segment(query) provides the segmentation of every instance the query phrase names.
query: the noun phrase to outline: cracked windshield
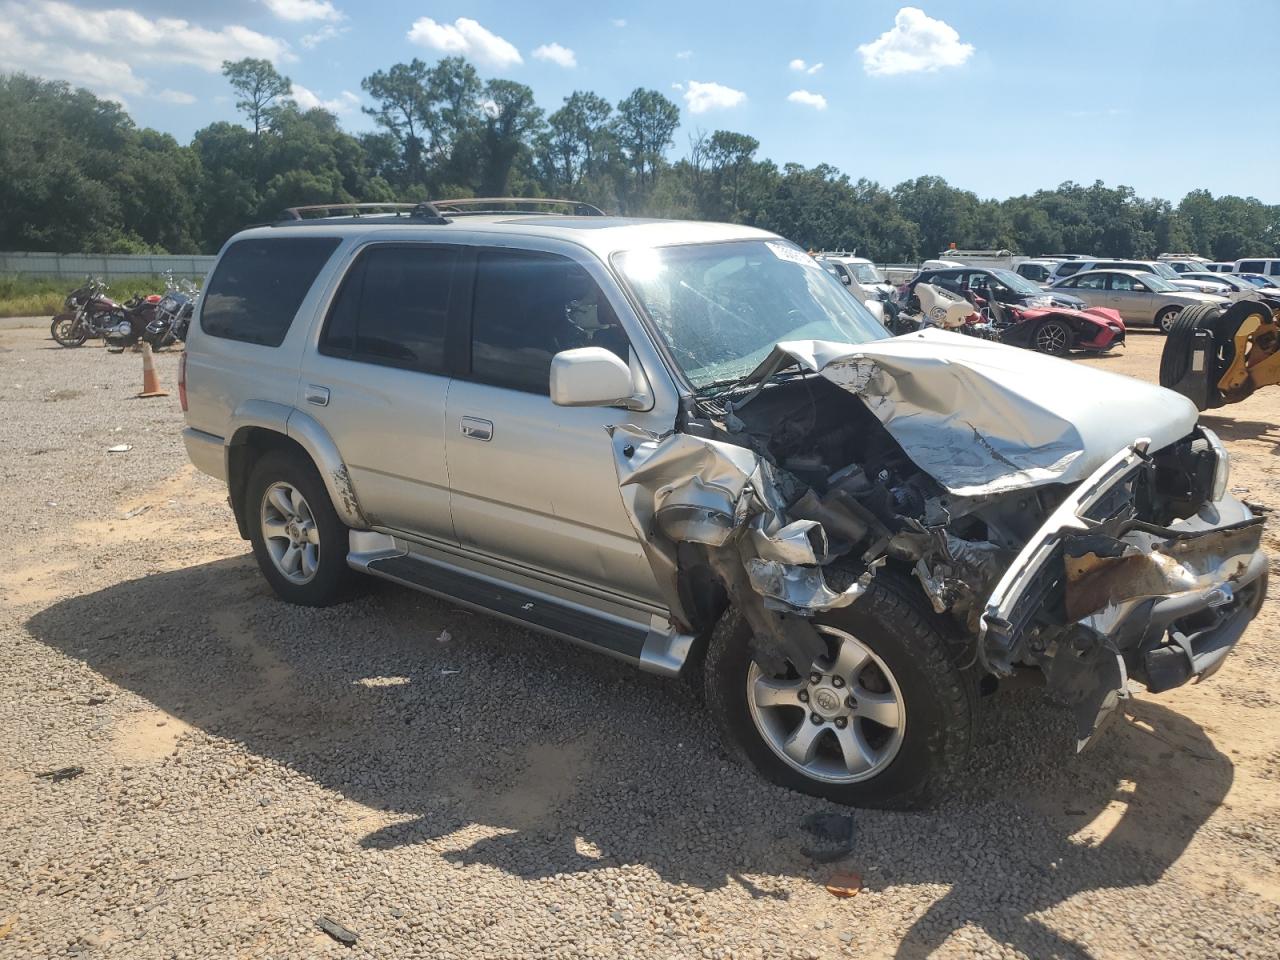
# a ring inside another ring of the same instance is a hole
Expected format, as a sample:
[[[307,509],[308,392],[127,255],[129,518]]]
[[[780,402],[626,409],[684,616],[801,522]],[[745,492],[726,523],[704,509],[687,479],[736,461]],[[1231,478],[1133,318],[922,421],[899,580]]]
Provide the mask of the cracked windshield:
[[[886,337],[889,333],[816,262],[796,246],[776,241],[754,240],[741,242],[690,245],[629,251],[616,259],[621,272],[691,382],[700,390],[731,383],[749,374],[768,355],[776,343],[791,340],[823,340],[856,344]]]

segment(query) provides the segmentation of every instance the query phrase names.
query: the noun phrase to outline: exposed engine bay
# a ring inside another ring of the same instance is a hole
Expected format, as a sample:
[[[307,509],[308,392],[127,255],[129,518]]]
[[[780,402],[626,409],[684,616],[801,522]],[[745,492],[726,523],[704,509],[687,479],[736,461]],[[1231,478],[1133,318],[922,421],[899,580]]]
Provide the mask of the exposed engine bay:
[[[980,352],[939,367],[919,346],[902,347],[899,337],[881,358],[865,346],[825,357],[821,343],[782,344],[743,387],[725,395],[692,399],[678,430],[661,438],[628,426],[613,430],[623,496],[676,618],[691,632],[730,601],[752,625],[754,658],[764,667],[782,673],[788,662],[802,670],[822,652],[812,617],[855,602],[882,569],[915,579],[935,612],[950,617],[968,642],[967,663],[999,676],[1027,664],[1043,668],[1051,688],[1076,707],[1080,746],[1126,694],[1130,674],[1157,690],[1215,671],[1261,601],[1265,586],[1265,559],[1259,551],[1261,520],[1225,493],[1225,452],[1211,434],[1164,410],[1160,446],[1134,439],[1102,458],[1062,430],[1103,430],[1099,424],[1076,423],[1032,397],[998,410],[999,387],[1021,399],[989,365],[1011,349],[978,342]],[[960,407],[987,401],[986,414]]]

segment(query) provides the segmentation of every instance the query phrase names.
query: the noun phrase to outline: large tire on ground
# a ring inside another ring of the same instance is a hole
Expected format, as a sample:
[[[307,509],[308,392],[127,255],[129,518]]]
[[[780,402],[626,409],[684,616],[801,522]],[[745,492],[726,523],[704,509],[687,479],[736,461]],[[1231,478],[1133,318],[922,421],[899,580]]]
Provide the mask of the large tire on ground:
[[[1035,350],[1053,356],[1064,356],[1074,344],[1074,334],[1070,326],[1064,320],[1051,318],[1039,323],[1032,337],[1032,344]]]
[[[944,794],[962,770],[975,735],[977,689],[972,677],[958,666],[958,648],[964,647],[946,622],[932,612],[913,583],[882,573],[855,604],[820,615],[815,622],[828,644],[828,655],[801,674],[793,670],[784,677],[769,676],[754,662],[750,650],[750,630],[744,619],[730,611],[713,632],[704,663],[706,701],[726,745],[770,780],[782,786],[844,804],[891,809],[919,809]]]
[[[1167,335],[1167,339],[1162,352],[1159,371],[1159,381],[1162,386],[1171,389],[1184,378],[1189,370],[1195,330],[1204,327],[1213,330],[1222,308],[1209,302],[1187,306],[1174,318]]]
[[[254,554],[264,576],[279,596],[288,602],[309,606],[326,606],[347,599],[358,576],[347,564],[349,530],[337,516],[316,466],[303,455],[279,450],[266,452],[251,469],[243,506]]]
[[[88,340],[88,332],[81,326],[78,334],[72,332],[76,330],[75,314],[60,314],[52,318],[50,330],[52,338],[64,347],[80,347]]]
[[[1170,306],[1163,309],[1155,316],[1154,323],[1155,327],[1160,331],[1167,334],[1171,331],[1172,326],[1176,319],[1186,308],[1174,306]]]

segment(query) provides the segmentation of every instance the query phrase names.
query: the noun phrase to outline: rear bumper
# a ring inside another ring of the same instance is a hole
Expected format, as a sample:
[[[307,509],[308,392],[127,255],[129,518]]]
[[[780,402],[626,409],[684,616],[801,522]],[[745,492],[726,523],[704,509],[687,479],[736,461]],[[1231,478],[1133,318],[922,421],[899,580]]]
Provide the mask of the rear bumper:
[[[1203,506],[1198,514],[1164,527],[1131,520],[1098,522],[1089,518],[1094,509],[1123,490],[1128,480],[1148,462],[1142,442],[1114,456],[1066,499],[1025,547],[992,593],[981,625],[979,655],[989,670],[1004,674],[1017,662],[1037,662],[1044,668],[1051,687],[1076,708],[1079,746],[1087,742],[1101,722],[1126,695],[1131,675],[1154,693],[1216,673],[1257,612],[1266,594],[1268,561],[1261,547],[1262,520],[1231,495]]]
[[[187,426],[182,432],[183,439],[189,459],[200,471],[224,482],[226,481],[226,462],[223,438]]]

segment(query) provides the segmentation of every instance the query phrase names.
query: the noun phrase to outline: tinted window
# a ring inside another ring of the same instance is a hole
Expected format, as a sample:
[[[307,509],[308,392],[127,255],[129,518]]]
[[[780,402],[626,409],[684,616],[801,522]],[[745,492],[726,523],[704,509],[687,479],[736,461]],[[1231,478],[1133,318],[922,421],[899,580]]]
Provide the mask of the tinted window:
[[[233,243],[219,261],[206,289],[201,315],[201,330],[213,336],[275,347],[283,341],[303,299],[320,270],[339,243],[337,238],[291,237],[244,240]]]
[[[1059,277],[1066,277],[1078,272],[1083,264],[1079,262],[1065,262],[1057,267],[1056,274]]]
[[[1264,261],[1243,261],[1236,267],[1236,272],[1266,273],[1266,265]]]
[[[320,347],[322,353],[363,361],[436,373],[444,372],[445,331],[454,284],[454,272],[459,250],[442,245],[375,246],[363,252],[347,275],[331,309]]]
[[[600,289],[583,268],[567,258],[546,254],[492,250],[479,253],[474,291],[471,370],[473,378],[490,384],[535,393],[548,394],[551,358],[560,351],[587,346],[603,346],[626,361],[628,357],[628,342],[610,305]]]

